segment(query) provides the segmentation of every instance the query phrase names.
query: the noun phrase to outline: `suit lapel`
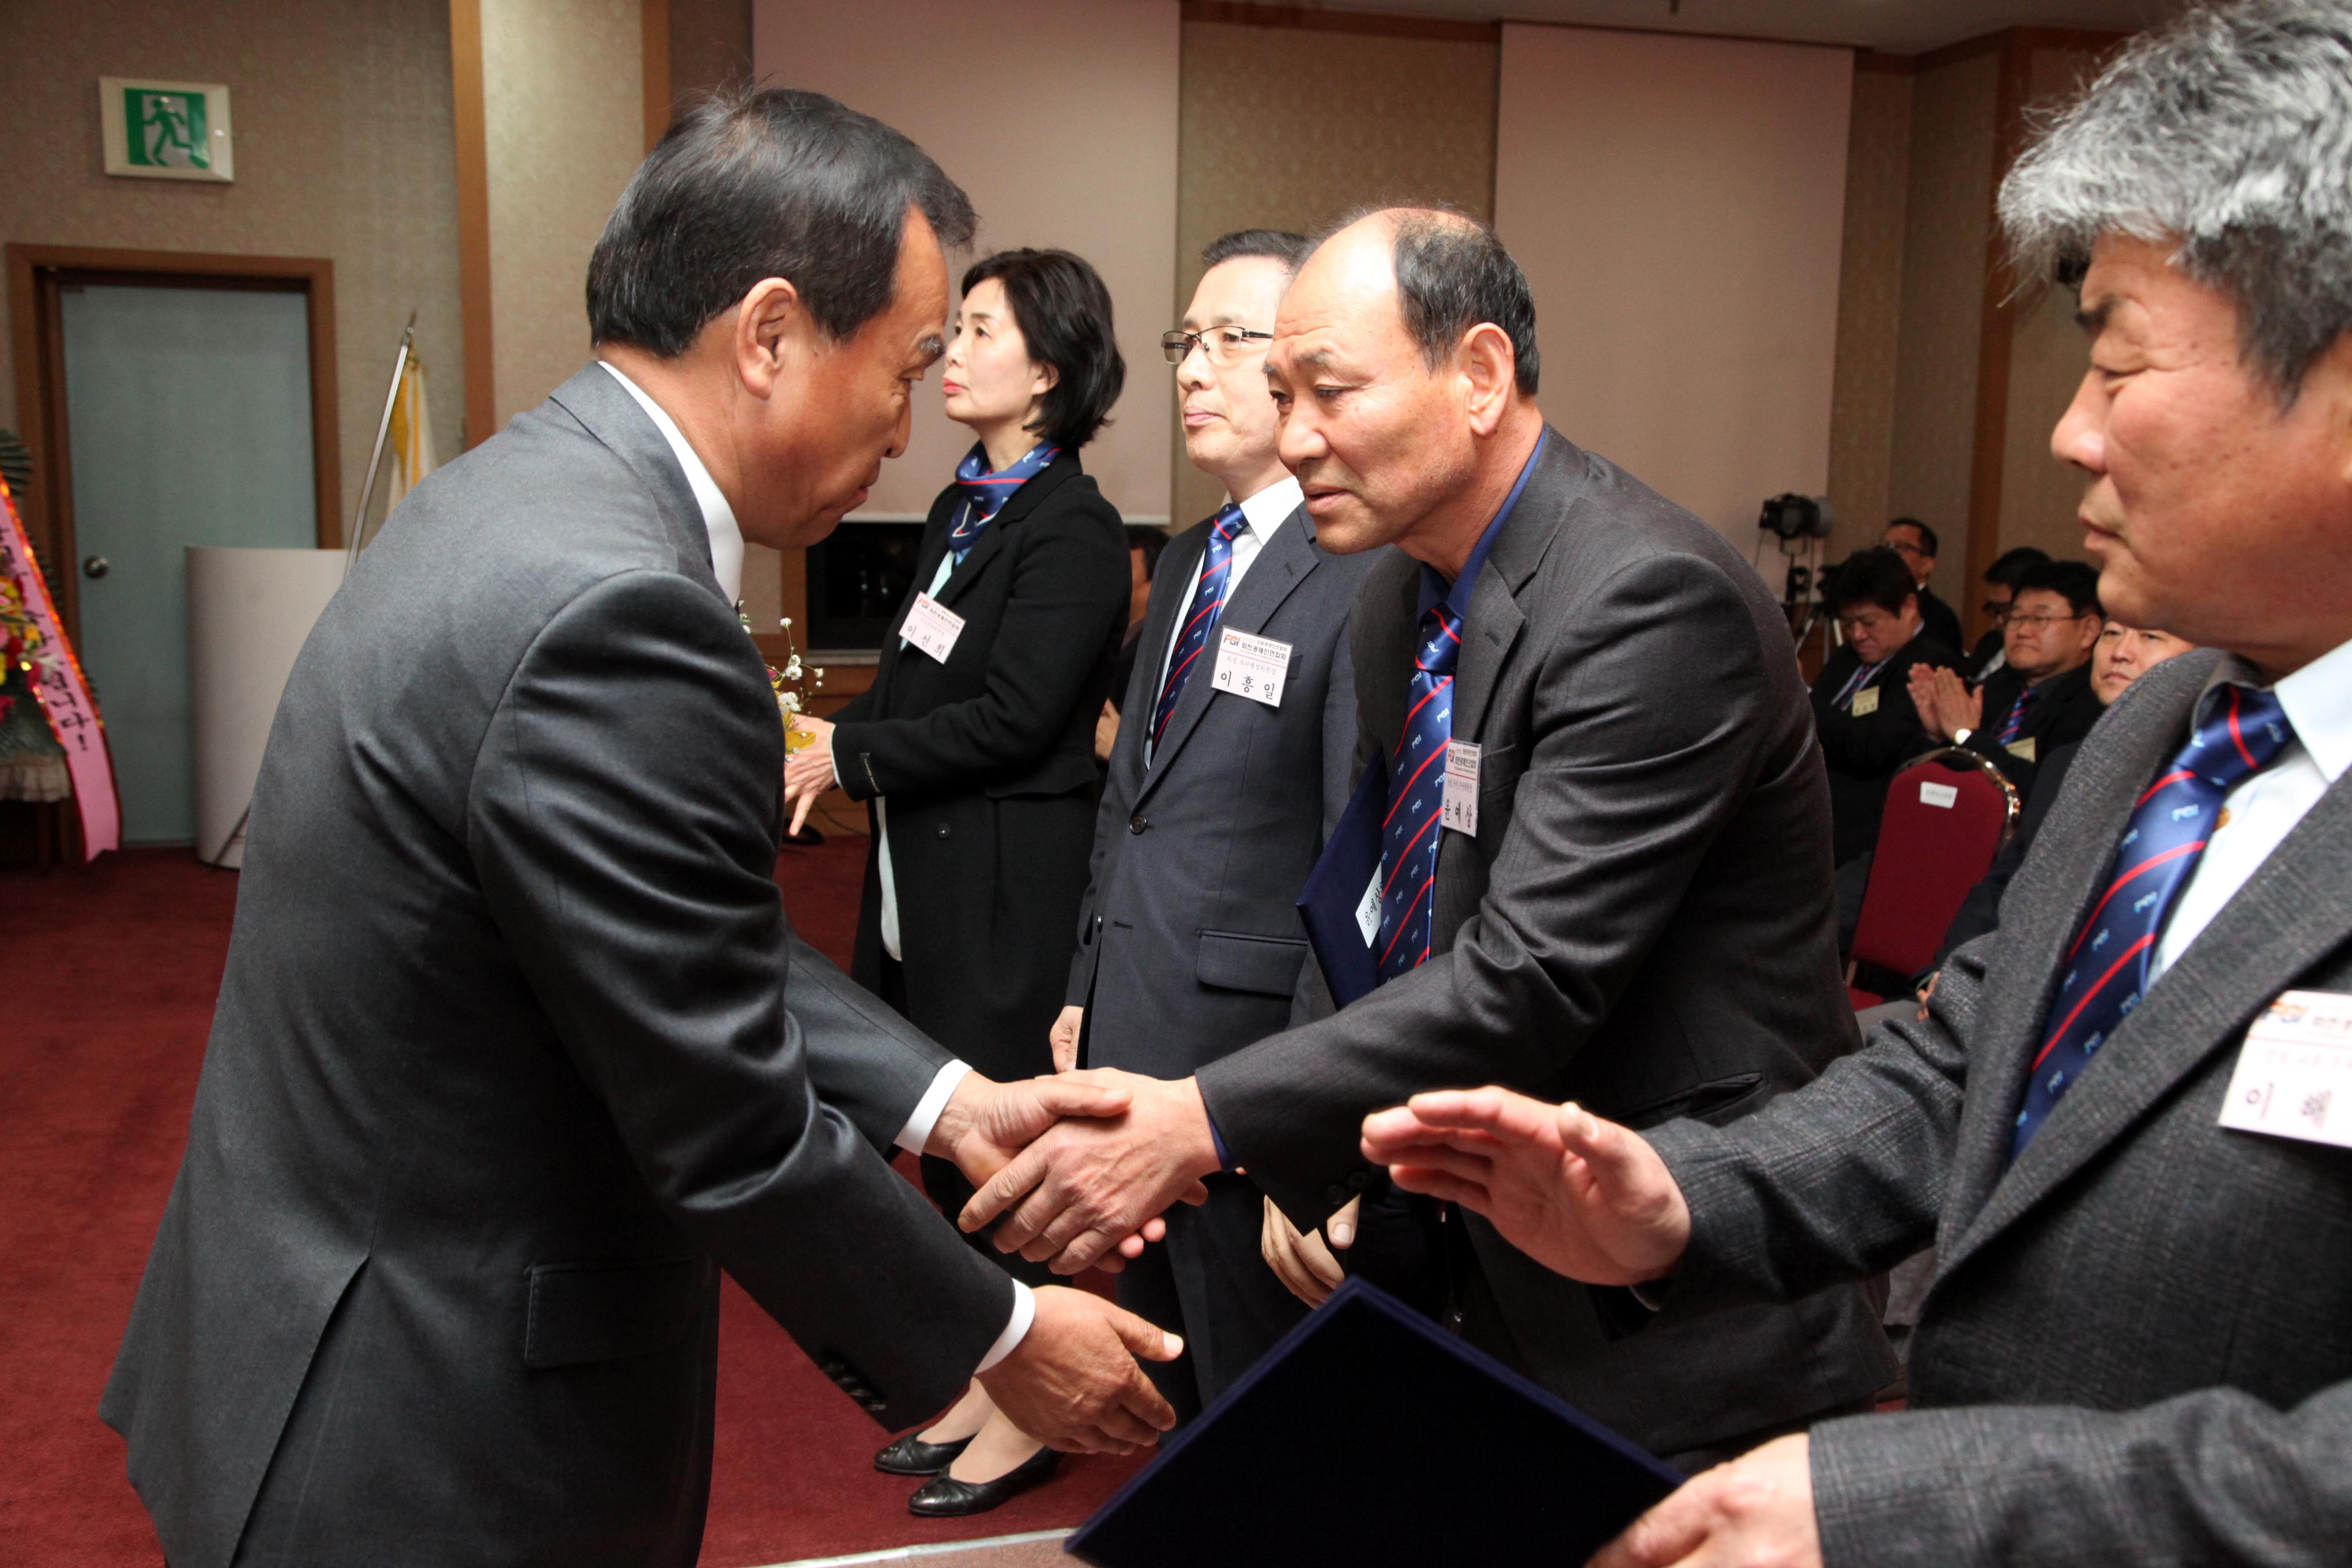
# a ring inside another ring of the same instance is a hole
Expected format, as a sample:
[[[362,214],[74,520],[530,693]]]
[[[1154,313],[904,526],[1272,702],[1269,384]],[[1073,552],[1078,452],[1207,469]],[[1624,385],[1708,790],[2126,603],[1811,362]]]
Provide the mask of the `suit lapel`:
[[[1210,679],[1214,668],[1216,636],[1228,629],[1256,635],[1292,592],[1319,563],[1322,554],[1313,544],[1307,514],[1302,508],[1294,510],[1264,547],[1218,616],[1216,630],[1187,680],[1166,732],[1153,750],[1147,791],[1165,773],[1200,721],[1216,693]]]
[[[1493,546],[1474,591],[1456,667],[1453,729],[1456,738],[1479,738],[1502,669],[1526,623],[1517,598],[1540,566],[1555,538],[1570,519],[1581,489],[1584,455],[1556,430],[1549,429],[1542,457]]]
[[[2013,1165],[2006,1164],[2015,1110],[2067,943],[2099,891],[2109,856],[2146,782],[2177,749],[2213,658],[2175,661],[2186,667],[2111,745],[2084,746],[2067,782],[2067,794],[2091,804],[2084,819],[2047,826],[2101,850],[2071,866],[2064,895],[2045,907],[2065,914],[2063,926],[2046,915],[2005,948],[2041,955],[2019,975],[2018,995],[2032,1001],[2030,1014],[2006,1008],[1990,1083],[1971,1084],[1958,1155],[1968,1183],[1950,1213],[1962,1223],[1939,1274],[1982,1247],[2126,1131],[2181,1080],[2241,1036],[2261,1008],[2352,934],[2352,897],[2334,871],[2352,857],[2352,778],[2334,785],[2132,1012]]]

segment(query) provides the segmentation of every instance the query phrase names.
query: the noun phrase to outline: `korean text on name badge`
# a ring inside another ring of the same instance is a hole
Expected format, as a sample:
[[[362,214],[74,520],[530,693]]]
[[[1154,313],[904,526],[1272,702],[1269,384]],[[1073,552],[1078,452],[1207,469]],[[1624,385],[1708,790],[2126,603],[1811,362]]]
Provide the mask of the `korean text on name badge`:
[[[1271,707],[1278,707],[1292,648],[1289,643],[1227,628],[1220,632],[1220,645],[1212,679],[1216,689],[1246,698]]]
[[[2272,1003],[2250,1027],[2226,1093],[2219,1121],[2224,1127],[2352,1148],[2352,995],[2310,991],[2287,991]]]
[[[937,603],[928,593],[919,593],[901,629],[906,641],[942,664],[946,663],[965,625],[964,618]]]

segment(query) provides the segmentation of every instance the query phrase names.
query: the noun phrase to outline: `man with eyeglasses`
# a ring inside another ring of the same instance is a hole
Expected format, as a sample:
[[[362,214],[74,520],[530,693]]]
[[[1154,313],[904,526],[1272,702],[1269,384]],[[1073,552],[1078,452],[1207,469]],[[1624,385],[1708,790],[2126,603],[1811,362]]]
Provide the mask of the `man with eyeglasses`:
[[[2019,582],[2032,570],[2050,562],[2048,553],[2033,546],[2016,546],[2003,552],[1981,576],[1986,595],[1979,607],[1990,622],[1989,628],[1967,652],[1959,668],[1963,679],[1971,686],[1979,686],[2005,666],[2004,626]]]
[[[1929,584],[1937,561],[1939,539],[1932,527],[1916,518],[1900,517],[1891,521],[1882,534],[1880,547],[1895,552],[1908,570],[1916,591],[1917,608],[1925,632],[1937,644],[1956,653],[1963,647],[1961,626],[1955,609],[1935,594]]]
[[[2085,735],[2102,710],[2091,685],[2090,657],[2104,626],[2095,571],[2079,561],[2047,562],[2021,576],[2004,624],[2005,666],[1972,692],[1954,672],[1917,669],[1909,676],[1913,699],[1930,734],[1985,755],[2022,790],[2031,784],[2039,757]]]
[[[1346,628],[1360,584],[1388,551],[1339,556],[1320,547],[1297,480],[1282,465],[1264,365],[1277,306],[1308,243],[1298,234],[1249,229],[1214,240],[1182,327],[1161,340],[1175,370],[1187,456],[1228,489],[1228,504],[1169,543],[1159,563],[1110,759],[1066,1007],[1052,1033],[1057,1068],[1078,1062],[1178,1080],[1236,1049],[1330,1010],[1294,909],[1297,893],[1349,796],[1358,711]],[[1166,1242],[1132,1262],[1118,1279],[1127,1309],[1184,1334],[1188,1352],[1153,1370],[1181,1419],[1198,1414],[1307,1310],[1261,1258],[1262,1201],[1244,1175],[1210,1175],[1205,1205],[1171,1211]]]

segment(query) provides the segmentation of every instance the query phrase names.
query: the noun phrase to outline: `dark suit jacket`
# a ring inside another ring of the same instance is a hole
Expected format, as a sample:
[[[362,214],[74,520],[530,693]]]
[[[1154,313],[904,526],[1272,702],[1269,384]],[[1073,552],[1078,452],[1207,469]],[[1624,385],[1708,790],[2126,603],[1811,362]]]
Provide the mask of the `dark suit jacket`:
[[[1892,657],[1867,689],[1877,692],[1874,709],[1860,716],[1834,706],[1834,700],[1858,668],[1859,658],[1852,643],[1840,647],[1825,662],[1811,690],[1811,704],[1828,773],[1832,822],[1832,864],[1841,865],[1874,848],[1889,782],[1906,761],[1924,749],[1927,739],[1908,690],[1909,673],[1914,667],[1949,668],[1958,657],[1924,628]]]
[[[317,623],[287,683],[259,776],[236,924],[184,1157],[100,1412],[129,1441],[129,1469],[175,1568],[222,1568],[245,1533],[296,1561],[693,1563],[707,1497],[721,1266],[887,1426],[905,1426],[950,1400],[1006,1322],[1009,1289],[879,1158],[945,1058],[792,937],[773,879],[783,738],[760,659],[712,577],[702,516],[660,432],[606,370],[592,366],[411,495]]]
[[[1963,679],[1979,685],[1987,678],[1987,668],[1996,656],[2004,652],[2005,636],[2001,629],[1995,627],[1980,637],[1963,660],[1960,668]]]
[[[1964,646],[1960,621],[1957,612],[1929,587],[1923,585],[1917,590],[1916,598],[1922,618],[1924,633],[1947,650],[1956,650]]]
[[[1210,525],[1205,521],[1172,540],[1160,562],[1108,781],[1096,824],[1091,867],[1065,1001],[1088,1007],[1088,1061],[1172,1079],[1307,1017],[1318,986],[1294,902],[1349,795],[1358,710],[1346,623],[1366,572],[1391,552],[1334,556],[1315,544],[1312,521],[1301,507],[1283,521],[1221,613],[1218,628],[1272,637],[1292,647],[1280,707],[1218,691],[1212,682],[1213,644],[1195,668],[1147,769],[1144,749],[1171,631],[1188,607]]]
[[[1456,676],[1454,731],[1483,746],[1477,837],[1445,832],[1435,874],[1435,957],[1337,1015],[1222,1058],[1199,1074],[1205,1103],[1234,1160],[1302,1226],[1314,1226],[1370,1181],[1358,1148],[1361,1118],[1423,1089],[1502,1083],[1644,1126],[1688,1113],[1731,1119],[1809,1079],[1857,1039],[1835,952],[1826,785],[1785,618],[1754,571],[1712,528],[1554,432],[1475,586]],[[1891,1379],[1895,1364],[1862,1292],[1852,1288],[1741,1318],[1685,1323],[1670,1312],[1630,1333],[1614,1327],[1622,1292],[1598,1297],[1513,1251],[1480,1221],[1472,1227],[1480,1263],[1513,1342],[1500,1347],[1569,1400],[1657,1451],[1683,1451],[1867,1396]],[[1371,571],[1351,623],[1364,760],[1394,752],[1404,721],[1423,568],[1400,554]]]
[[[1813,1504],[1830,1565],[2341,1563],[2352,1526],[2352,1150],[2223,1129],[2218,1115],[2248,1024],[2284,989],[2352,993],[2352,778],[2336,783],[2122,1022],[2013,1165],[2013,1121],[2071,942],[2104,888],[2135,802],[2183,743],[2195,701],[2220,656],[2197,651],[2168,661],[2132,683],[2083,747],[1990,935],[1963,947],[1946,966],[1927,1020],[1881,1026],[1864,1050],[1735,1129],[1678,1123],[1650,1134],[1689,1200],[1694,1232],[1670,1296],[1728,1300],[1795,1294],[1884,1268],[1934,1240],[1937,1259],[1910,1355],[1910,1413],[1828,1423],[1812,1430]]]
[[[853,798],[886,795],[909,1018],[992,1078],[1024,1078],[1052,1070],[1046,1036],[1064,1001],[1069,937],[1086,886],[1099,782],[1092,739],[1126,622],[1131,579],[1121,519],[1068,450],[1010,497],[936,597],[966,622],[945,665],[899,639],[906,615],[943,559],[960,492],[950,484],[933,503],[909,596],[887,632],[873,687],[838,712],[833,742],[836,769]],[[853,970],[862,983],[880,987],[879,833],[868,861]]]
[[[2000,900],[2021,868],[2063,784],[2082,742],[2072,742],[2053,750],[2038,764],[2031,790],[2026,793],[2015,828],[1987,873],[1971,888],[1947,930],[1934,966],[1939,969],[1961,945],[1997,928]]]
[[[2014,669],[2006,666],[1983,685],[1982,724],[1971,732],[1965,745],[1991,760],[2021,791],[2030,788],[2039,759],[2062,745],[2082,740],[2104,711],[2090,683],[2091,668],[2088,662],[2043,681],[2026,709],[2015,746],[2030,747],[2031,756],[2003,746],[1998,740],[2004,720],[2025,682]]]

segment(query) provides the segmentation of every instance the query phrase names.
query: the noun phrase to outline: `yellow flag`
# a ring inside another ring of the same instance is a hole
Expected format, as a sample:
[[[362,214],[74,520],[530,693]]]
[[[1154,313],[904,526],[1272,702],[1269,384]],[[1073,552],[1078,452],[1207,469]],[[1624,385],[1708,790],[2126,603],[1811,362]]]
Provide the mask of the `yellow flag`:
[[[412,355],[405,365],[392,411],[389,434],[392,458],[384,515],[388,518],[408,491],[437,466],[434,453],[426,401],[425,371],[421,360]]]

